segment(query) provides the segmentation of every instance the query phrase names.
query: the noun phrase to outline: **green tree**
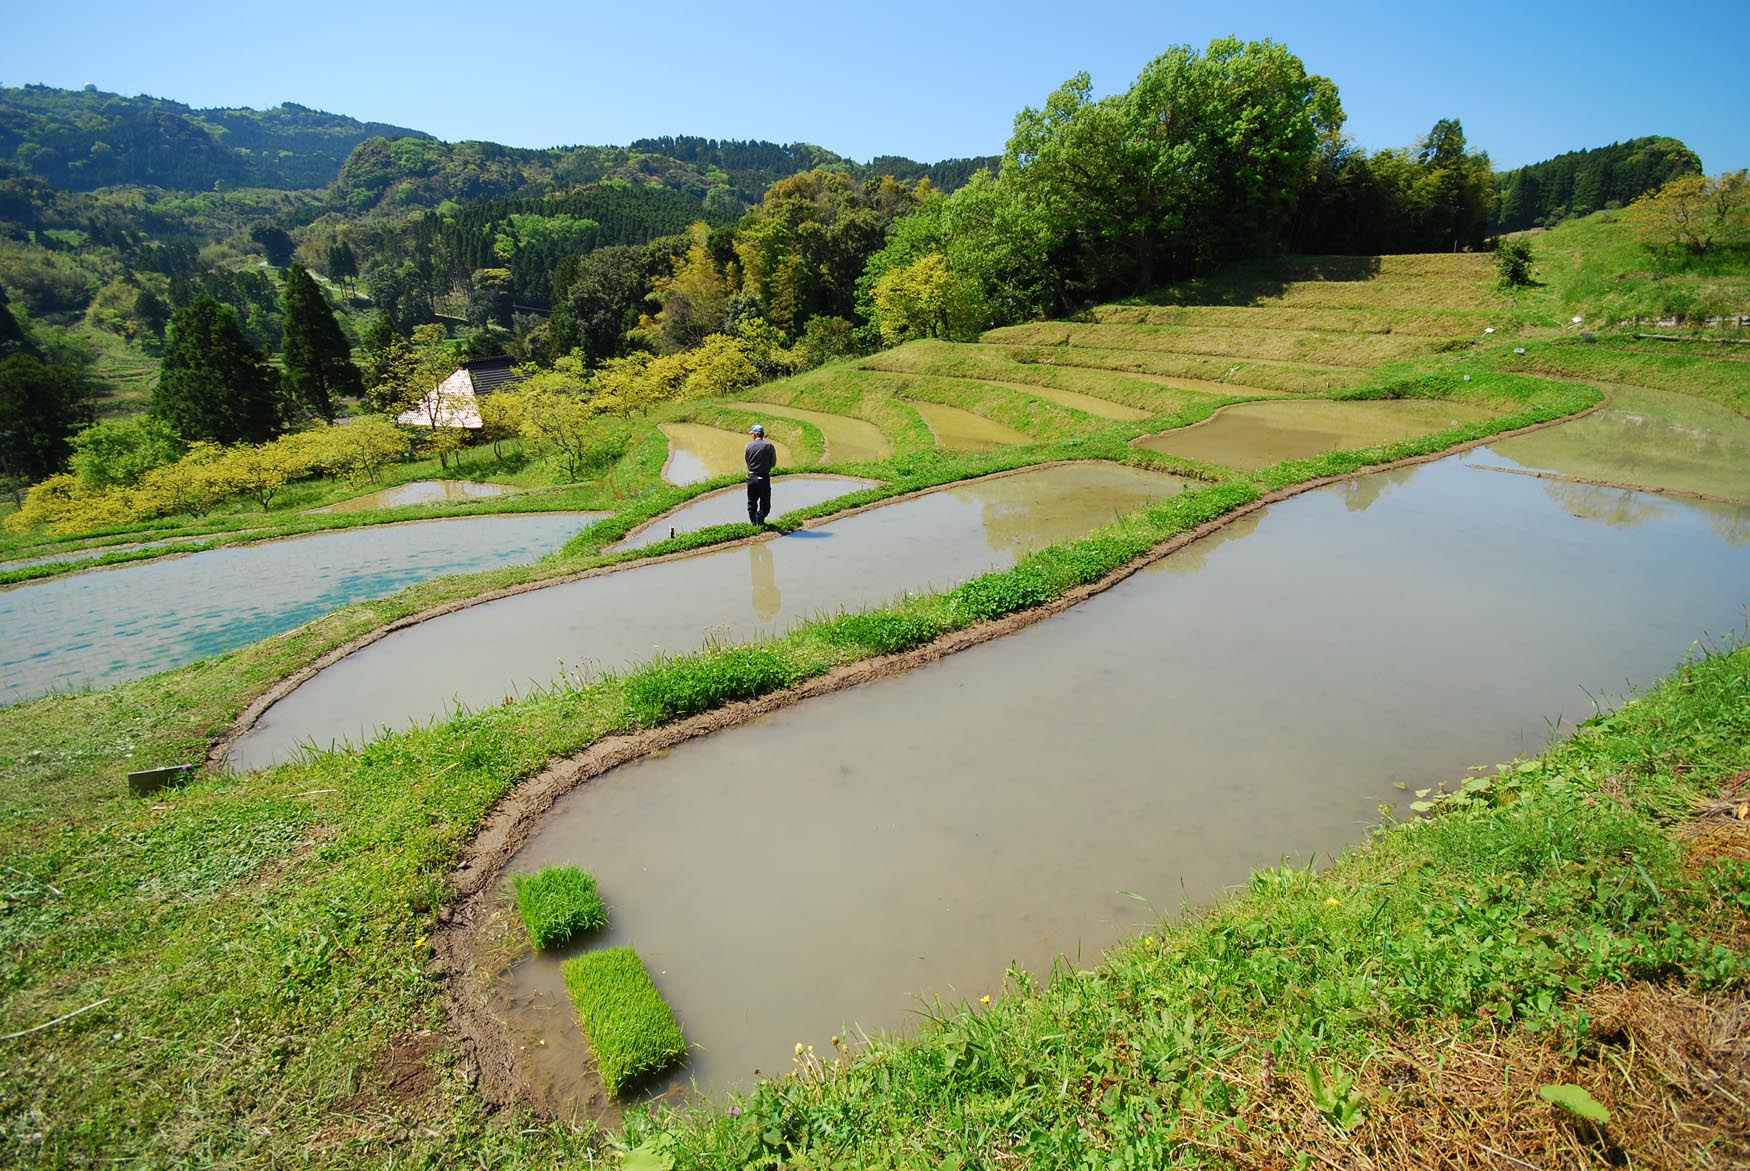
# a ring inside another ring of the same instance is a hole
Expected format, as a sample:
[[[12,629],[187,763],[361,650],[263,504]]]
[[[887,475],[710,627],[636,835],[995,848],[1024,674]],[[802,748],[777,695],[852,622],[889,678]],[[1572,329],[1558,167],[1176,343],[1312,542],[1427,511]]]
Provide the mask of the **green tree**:
[[[158,383],[151,396],[151,414],[167,423],[184,440],[210,440],[218,443],[265,442],[280,429],[279,376],[245,338],[232,312],[208,295],[200,294],[173,315],[167,329],[164,359]]]
[[[332,423],[335,415],[334,399],[341,396],[360,398],[364,390],[361,374],[351,359],[351,348],[318,284],[302,266],[293,264],[288,270],[284,288],[285,313],[283,362],[285,383],[292,399],[310,413]]]
[[[358,269],[356,255],[345,239],[336,236],[327,249],[325,264],[329,279],[348,285],[358,277]]]
[[[82,489],[93,491],[134,486],[149,470],[176,462],[185,454],[186,444],[162,421],[147,415],[125,420],[103,420],[73,436],[70,463]]]
[[[874,315],[884,342],[891,345],[918,338],[959,337],[973,332],[982,315],[972,283],[954,273],[941,253],[930,253],[901,268],[893,269],[880,278],[873,290]]]
[[[30,354],[16,353],[0,361],[0,444],[1,474],[30,481],[43,479],[62,470],[70,453],[73,433],[92,421],[92,404],[86,385],[67,368],[42,361]]]
[[[258,224],[250,230],[250,237],[262,250],[269,264],[276,268],[284,267],[291,262],[296,243],[284,229],[272,225]]]
[[[709,335],[721,330],[730,291],[729,282],[708,247],[709,225],[699,221],[689,230],[690,244],[684,256],[675,261],[670,275],[656,277],[649,298],[660,306],[653,316],[640,319],[639,330],[649,336],[662,354],[671,354],[693,347]]]
[[[1718,247],[1750,244],[1750,172],[1742,170],[1711,177],[1697,174],[1681,176],[1664,184],[1655,192],[1639,198],[1631,205],[1630,212],[1639,235],[1655,253],[1705,255]]]

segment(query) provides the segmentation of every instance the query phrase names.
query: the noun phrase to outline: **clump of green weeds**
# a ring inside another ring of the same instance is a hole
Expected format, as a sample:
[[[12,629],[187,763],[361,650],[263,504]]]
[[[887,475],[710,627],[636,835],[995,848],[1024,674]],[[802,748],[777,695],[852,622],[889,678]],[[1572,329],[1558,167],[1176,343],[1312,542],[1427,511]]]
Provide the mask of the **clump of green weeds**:
[[[800,679],[802,672],[782,650],[770,645],[757,644],[661,659],[627,677],[625,694],[628,711],[642,726],[652,726],[702,712],[729,702],[750,699],[788,687]]]

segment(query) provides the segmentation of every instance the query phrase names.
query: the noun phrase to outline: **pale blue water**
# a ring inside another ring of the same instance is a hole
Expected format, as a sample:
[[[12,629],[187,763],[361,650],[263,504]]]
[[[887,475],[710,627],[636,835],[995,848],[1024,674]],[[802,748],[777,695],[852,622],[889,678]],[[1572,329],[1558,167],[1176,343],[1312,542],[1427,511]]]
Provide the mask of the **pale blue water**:
[[[606,514],[570,512],[426,521],[317,534],[73,574],[0,591],[0,703],[13,703],[57,691],[108,686],[206,658],[291,629],[349,603],[388,594],[407,585],[441,575],[530,562],[558,549],[572,534]]]

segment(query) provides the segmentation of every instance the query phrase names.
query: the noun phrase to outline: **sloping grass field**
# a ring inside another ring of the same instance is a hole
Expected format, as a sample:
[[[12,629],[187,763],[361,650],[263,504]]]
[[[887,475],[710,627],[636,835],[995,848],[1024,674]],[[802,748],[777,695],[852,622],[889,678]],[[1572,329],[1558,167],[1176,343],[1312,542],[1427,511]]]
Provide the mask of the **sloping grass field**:
[[[629,1116],[617,1133],[483,1100],[467,1053],[447,1032],[447,988],[430,951],[461,852],[497,801],[554,759],[616,734],[776,689],[1054,599],[1267,492],[1586,409],[1609,381],[1683,389],[1750,413],[1750,366],[1617,334],[1580,342],[1558,285],[1500,295],[1487,257],[1305,258],[1182,286],[1075,321],[994,331],[979,344],[919,342],[756,388],[743,398],[866,421],[893,447],[887,459],[818,465],[881,479],[853,504],[1049,459],[1100,458],[1191,473],[1201,486],[1003,572],[867,614],[815,621],[761,647],[708,651],[252,775],[213,775],[146,800],[126,795],[129,768],[198,760],[252,698],[334,648],[395,618],[494,589],[752,534],[733,524],[618,556],[601,551],[640,522],[727,480],[678,489],[661,485],[663,420],[738,427],[759,411],[733,400],[680,403],[643,422],[629,454],[598,482],[556,495],[617,510],[541,565],[435,580],[228,654],[137,683],[0,709],[0,848],[0,1164],[43,1167],[152,1166],[830,1167],[1737,1165],[1750,1158],[1745,990],[1750,968],[1750,651],[1721,648],[1681,666],[1667,684],[1540,757],[1469,785],[1414,824],[1389,826],[1327,871],[1266,871],[1239,898],[1053,974],[1013,972],[992,1004],[938,1004],[917,1034],[799,1063],[728,1108]],[[1430,436],[1243,473],[1132,448],[1133,438],[1208,418],[1220,405],[1286,395],[1434,396],[1489,406],[1491,419]],[[942,448],[914,401],[967,410],[1026,439],[978,453]],[[1032,384],[1146,412],[1114,419],[1028,393]],[[804,420],[782,421],[802,460],[823,459],[822,429]],[[838,503],[777,518],[790,528]],[[1546,265],[1566,264],[1557,232]]]

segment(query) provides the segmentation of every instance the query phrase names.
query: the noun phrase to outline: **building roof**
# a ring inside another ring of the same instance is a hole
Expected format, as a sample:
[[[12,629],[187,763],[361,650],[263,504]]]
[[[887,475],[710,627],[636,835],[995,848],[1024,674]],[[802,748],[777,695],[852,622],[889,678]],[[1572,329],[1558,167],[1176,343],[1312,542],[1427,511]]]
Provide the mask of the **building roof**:
[[[461,369],[467,371],[476,397],[486,395],[508,384],[519,381],[514,374],[514,358],[502,355],[496,357],[474,360],[462,364]]]

